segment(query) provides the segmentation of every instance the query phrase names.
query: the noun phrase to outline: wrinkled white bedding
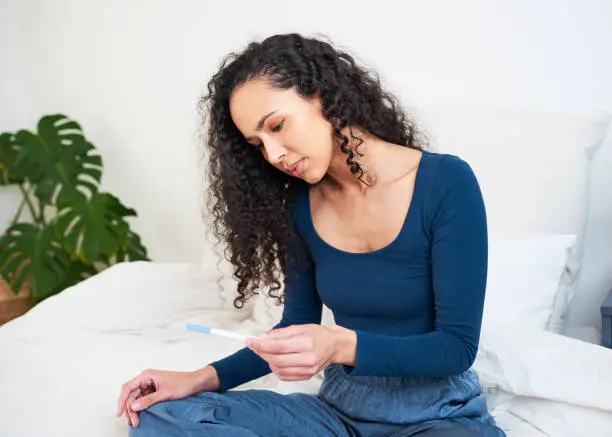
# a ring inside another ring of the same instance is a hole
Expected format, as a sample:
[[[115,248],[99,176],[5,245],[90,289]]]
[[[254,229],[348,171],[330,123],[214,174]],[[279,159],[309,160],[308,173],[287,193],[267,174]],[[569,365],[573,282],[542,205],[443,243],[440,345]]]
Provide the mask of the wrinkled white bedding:
[[[506,325],[483,326],[478,357],[473,367],[477,372],[485,390],[490,393],[488,400],[489,407],[499,423],[512,436],[546,435],[555,437],[606,436],[612,435],[612,371],[612,351],[596,345],[545,331]]]
[[[0,327],[0,437],[120,437],[127,436],[127,425],[124,419],[115,417],[116,403],[121,384],[147,368],[175,370],[192,370],[241,348],[240,342],[200,334],[183,329],[186,322],[206,324],[247,333],[257,333],[269,328],[255,323],[248,307],[241,311],[233,310],[219,296],[215,273],[205,271],[195,265],[138,262],[118,265],[47,300],[23,316]],[[542,331],[519,329],[515,326],[483,327],[481,348],[475,367],[490,394],[489,401],[493,414],[509,436],[529,437],[556,436],[612,436],[612,351],[590,344]],[[284,393],[294,391],[316,392],[321,378],[299,383],[283,383],[271,375],[239,388],[264,387]]]

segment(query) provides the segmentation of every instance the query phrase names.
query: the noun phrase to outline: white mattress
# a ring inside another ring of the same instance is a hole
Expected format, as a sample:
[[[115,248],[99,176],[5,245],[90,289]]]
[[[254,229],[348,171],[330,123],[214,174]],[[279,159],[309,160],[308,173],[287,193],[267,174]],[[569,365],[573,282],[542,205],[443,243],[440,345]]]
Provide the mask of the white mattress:
[[[193,370],[240,348],[241,343],[184,330],[185,322],[212,325],[247,333],[257,333],[269,327],[257,325],[250,317],[249,309],[242,311],[222,310],[214,279],[194,265],[138,262],[118,265],[45,301],[23,316],[0,327],[0,437],[126,437],[128,429],[125,419],[114,416],[121,384],[148,368],[175,370]],[[493,393],[489,398],[493,414],[509,436],[612,436],[612,396],[603,396],[612,393],[612,352],[590,344],[548,333],[529,335],[512,330],[498,328],[483,331],[482,351],[474,368],[491,383]],[[300,383],[283,383],[270,375],[240,388],[264,387],[283,393],[295,391],[316,392],[320,383],[319,377]],[[547,363],[539,358],[547,356],[555,360]]]

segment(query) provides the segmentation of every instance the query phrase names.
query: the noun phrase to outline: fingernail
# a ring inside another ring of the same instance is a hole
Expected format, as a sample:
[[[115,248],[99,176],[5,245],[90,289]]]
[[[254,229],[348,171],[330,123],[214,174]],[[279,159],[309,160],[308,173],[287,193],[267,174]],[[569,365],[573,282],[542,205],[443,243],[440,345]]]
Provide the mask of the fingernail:
[[[135,402],[131,404],[132,409],[135,410],[139,410],[141,406],[142,405],[138,402]]]

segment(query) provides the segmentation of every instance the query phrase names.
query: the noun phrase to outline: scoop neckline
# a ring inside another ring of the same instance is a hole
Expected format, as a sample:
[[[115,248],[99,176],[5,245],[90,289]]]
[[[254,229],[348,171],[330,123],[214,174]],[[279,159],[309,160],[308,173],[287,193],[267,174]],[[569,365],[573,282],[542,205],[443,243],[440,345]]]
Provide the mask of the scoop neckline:
[[[312,215],[310,195],[310,188],[307,186],[306,195],[306,205],[309,227],[318,242],[328,249],[345,256],[354,257],[360,257],[376,255],[392,249],[402,237],[414,209],[421,191],[422,167],[427,156],[429,156],[429,152],[421,149],[422,155],[417,166],[415,178],[414,187],[412,191],[412,195],[408,209],[404,217],[401,228],[395,238],[386,245],[376,250],[365,252],[354,252],[343,250],[332,245],[322,238],[315,227]]]

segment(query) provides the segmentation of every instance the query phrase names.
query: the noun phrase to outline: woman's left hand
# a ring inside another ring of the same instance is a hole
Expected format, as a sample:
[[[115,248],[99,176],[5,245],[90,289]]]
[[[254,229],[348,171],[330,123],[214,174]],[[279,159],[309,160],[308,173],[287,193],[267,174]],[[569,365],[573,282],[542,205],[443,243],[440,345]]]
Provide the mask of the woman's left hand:
[[[257,339],[249,339],[245,343],[252,350],[269,364],[272,371],[280,380],[287,381],[307,380],[318,373],[332,363],[340,363],[354,366],[356,349],[356,335],[354,331],[338,326],[329,327],[316,324],[308,324],[306,325],[295,325],[270,331]]]

